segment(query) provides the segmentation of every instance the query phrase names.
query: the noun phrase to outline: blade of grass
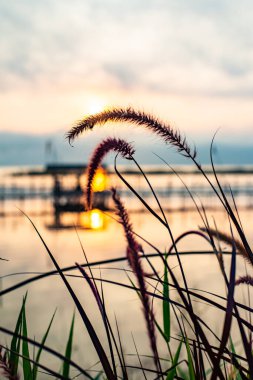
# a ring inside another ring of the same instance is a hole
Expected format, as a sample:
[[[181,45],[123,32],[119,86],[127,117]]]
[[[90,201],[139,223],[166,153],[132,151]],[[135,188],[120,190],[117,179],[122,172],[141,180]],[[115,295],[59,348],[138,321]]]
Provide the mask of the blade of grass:
[[[166,343],[167,345],[167,337],[166,337],[162,328],[159,324],[155,318],[154,322],[160,334]]]
[[[169,300],[169,292],[168,275],[168,271],[166,265],[164,267],[164,274],[163,293],[163,298],[164,296],[163,305],[163,320],[164,334],[168,344],[170,341],[171,328],[170,311],[170,304],[168,300]],[[165,260],[167,260],[167,257],[165,257]]]
[[[226,311],[226,308],[222,305],[216,302],[211,299],[201,295],[201,294],[194,292],[189,290],[189,293],[204,302],[211,305],[211,306],[216,307],[221,310]],[[110,280],[98,278],[99,277],[95,277],[93,278],[97,281],[102,281],[106,283],[119,286],[140,292],[140,289],[135,286],[136,285],[131,286],[126,284]],[[251,330],[253,330],[253,326],[246,320],[239,316],[239,321],[241,321],[243,325],[244,325]],[[155,298],[162,300],[164,300],[164,297],[162,295],[153,293],[154,292],[147,291],[147,294]],[[173,301],[170,297],[169,301],[170,303],[175,305],[180,308],[185,309],[186,309],[185,305],[181,304],[174,300]],[[169,282],[169,286],[175,288],[173,289],[178,289],[183,292],[187,291],[183,288],[179,287],[175,287],[175,285]],[[208,294],[213,295],[221,299],[224,299],[224,297],[219,296],[213,293],[205,291],[202,292]],[[204,322],[200,317],[196,316],[196,318],[204,324],[207,329],[208,325],[204,323]],[[241,303],[240,306],[247,310],[248,310],[248,308],[243,306]],[[232,315],[236,317],[236,313],[232,313],[234,314]],[[219,341],[218,337],[216,337]]]
[[[65,351],[65,358],[69,359],[67,360],[69,361],[64,360],[63,365],[62,375],[67,378],[69,378],[70,368],[69,360],[71,359],[72,350],[73,338],[74,326],[75,318],[75,314],[73,314],[72,320],[69,333],[68,339]]]
[[[32,371],[30,357],[28,342],[26,340],[22,340],[22,351],[23,361],[23,371],[24,379],[29,380],[33,379],[32,378]],[[27,324],[26,317],[26,313],[25,304],[22,311],[22,335],[27,338],[28,337]]]
[[[53,321],[56,313],[56,309],[51,319],[47,329],[42,339],[41,343],[41,347],[40,347],[36,356],[35,362],[38,363],[39,363],[41,354],[42,354],[43,347],[45,343],[47,338]],[[33,380],[36,380],[37,376],[38,368],[38,366],[34,366],[33,369]]]
[[[56,372],[48,367],[40,363],[36,363],[34,360],[30,358],[30,363],[36,366],[36,365],[44,371],[45,371],[44,374],[45,372],[48,376],[50,375],[57,379],[68,380],[70,379],[64,377],[60,374]],[[21,359],[25,359],[27,358],[20,353],[18,355]],[[18,377],[10,377],[9,380],[17,380],[20,378]],[[10,351],[11,350],[6,347],[4,347],[5,349]],[[24,380],[29,380],[28,378],[24,378]],[[91,380],[93,380],[94,379],[90,377]],[[2,378],[0,379],[2,380]],[[32,343],[32,340],[31,341]]]
[[[103,312],[104,320],[105,327],[107,336],[108,337],[108,341],[110,352],[112,363],[113,368],[116,378],[118,377],[117,374],[116,364],[115,362],[114,351],[113,349],[111,335],[112,335],[116,348],[118,355],[119,359],[120,357],[119,351],[118,349],[116,340],[114,336],[114,334],[111,328],[109,319],[107,315],[105,300],[104,295],[103,282],[101,281],[100,286],[101,284],[101,303]],[[100,271],[100,277],[102,280],[101,270]],[[121,364],[122,366],[122,361]]]
[[[25,340],[30,344],[34,346],[39,348],[41,347],[41,343],[29,338],[8,329],[2,326],[0,326],[0,331],[5,334],[12,336],[17,336],[15,337],[21,340]],[[80,373],[87,377],[88,379],[93,380],[93,379],[90,374],[79,365],[72,360],[69,360],[71,366],[72,366],[77,369]],[[49,353],[63,361],[65,359],[67,360],[62,354],[49,347],[45,345],[44,344],[43,349],[43,350]],[[39,363],[38,366],[42,366]]]
[[[128,380],[128,375],[127,373],[125,359],[122,345],[121,338],[119,330],[119,328],[116,316],[115,314],[115,321],[117,332],[118,339],[119,343],[121,356],[122,360],[122,375],[124,380]]]
[[[166,222],[156,213],[154,211],[147,203],[138,193],[128,182],[121,174],[118,170],[117,167],[117,154],[114,161],[114,169],[116,173],[121,180],[129,189],[141,202],[149,212],[163,224],[166,228],[168,232],[175,250],[178,261],[180,268],[181,273],[186,291],[187,296],[189,305],[192,309],[192,305],[190,296],[188,291],[188,287],[186,279],[184,270],[183,269],[181,259],[177,249],[172,231],[168,223]],[[161,254],[161,258],[166,265],[166,263],[162,255]]]
[[[215,133],[210,146],[210,156],[211,164],[214,176],[224,202],[225,207],[229,216],[230,216],[237,231],[246,250],[248,254],[249,260],[250,260],[252,265],[253,265],[253,254],[246,237],[243,231],[240,226],[240,220],[239,223],[231,207],[223,190],[217,175],[214,164],[213,157],[213,149],[214,139],[216,135]]]
[[[115,375],[117,373],[116,368],[113,349],[112,344],[112,340],[113,342],[116,350],[120,361],[121,367],[123,364],[116,340],[106,311],[104,299],[103,296],[102,279],[100,276],[101,287],[101,291],[102,297],[101,297],[96,284],[94,277],[90,268],[89,269],[91,274],[91,278],[89,278],[89,277],[83,268],[76,263],[77,266],[85,280],[87,281],[96,300],[104,325],[106,332],[108,342],[114,371]]]
[[[131,332],[132,338],[136,352],[140,366],[140,368],[142,371],[144,379],[147,380],[146,374],[143,367],[140,356],[138,352],[138,351],[134,338],[132,333]]]
[[[233,246],[231,262],[230,277],[228,285],[227,305],[223,328],[221,342],[218,355],[217,358],[217,364],[215,365],[219,366],[219,361],[222,354],[225,348],[227,342],[229,338],[231,328],[234,304],[234,291],[235,285],[236,263],[236,248],[234,244]],[[218,376],[216,368],[214,368],[214,371],[211,378],[213,380]]]
[[[231,350],[232,355],[235,355],[236,357],[236,352],[235,347],[233,342],[232,337],[229,338]],[[242,378],[238,370],[236,369],[235,368],[236,376],[236,380],[241,380]]]
[[[192,356],[188,340],[187,336],[185,339],[185,343],[187,354],[188,363],[189,379],[191,380],[195,380],[195,372],[193,363]]]
[[[10,360],[11,368],[12,368],[11,373],[14,376],[18,375],[17,374],[19,358],[20,357],[16,354],[19,354],[20,348],[20,340],[17,336],[17,335],[13,335],[11,342],[10,355],[9,362]],[[26,293],[23,299],[22,305],[20,310],[16,324],[15,330],[15,334],[17,334],[21,333],[22,321],[23,307],[24,309],[27,297],[27,293]]]
[[[177,367],[181,350],[183,341],[181,341],[178,346],[177,350],[174,357],[173,356],[172,367],[168,372],[167,375],[166,380],[173,380],[175,378],[176,372]]]
[[[53,275],[57,275],[59,274],[57,270],[53,270],[43,273],[41,273],[35,276],[28,279],[22,281],[14,285],[0,291],[0,297],[18,289],[31,283],[48,277]],[[102,260],[93,262],[89,262],[89,264],[84,263],[79,265],[82,267],[95,266],[114,263],[118,262],[127,261],[126,255],[121,257],[106,260]],[[212,255],[216,254],[212,251],[198,251],[188,251],[180,252],[180,256],[189,255],[199,255],[208,254]],[[140,255],[140,258],[146,258],[159,257],[162,253],[152,253],[148,254],[145,254],[145,257]],[[64,272],[76,270],[76,265],[65,267],[60,269],[64,274]],[[232,253],[224,251],[222,255],[229,255]],[[176,256],[176,253],[171,252],[169,256]],[[11,276],[12,274],[5,276],[1,276],[0,279],[2,278]],[[24,274],[22,273],[16,273],[19,274]]]
[[[98,355],[100,359],[106,375],[108,378],[108,380],[115,380],[115,376],[113,372],[106,354],[96,333],[93,326],[90,321],[80,302],[72,288],[61,270],[61,269],[53,255],[41,235],[37,228],[33,222],[26,213],[20,210],[23,214],[29,221],[31,223],[47,252],[54,265],[62,279],[76,306],[87,330]]]

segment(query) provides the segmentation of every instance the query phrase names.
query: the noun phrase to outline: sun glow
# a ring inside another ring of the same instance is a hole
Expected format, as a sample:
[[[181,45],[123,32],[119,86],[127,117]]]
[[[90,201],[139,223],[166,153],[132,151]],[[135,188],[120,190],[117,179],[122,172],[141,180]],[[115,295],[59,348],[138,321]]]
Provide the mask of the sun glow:
[[[91,98],[88,103],[87,110],[89,114],[93,114],[98,113],[102,111],[106,108],[106,104],[104,100],[102,98],[94,97],[95,98]]]

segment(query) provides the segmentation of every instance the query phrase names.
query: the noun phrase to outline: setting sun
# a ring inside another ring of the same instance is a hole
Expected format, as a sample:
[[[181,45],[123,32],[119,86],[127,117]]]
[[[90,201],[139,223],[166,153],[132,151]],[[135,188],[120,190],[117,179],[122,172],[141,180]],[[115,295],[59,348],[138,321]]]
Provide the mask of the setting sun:
[[[101,98],[95,97],[90,99],[87,106],[87,110],[89,114],[94,114],[102,111],[106,108],[106,104],[104,100]]]

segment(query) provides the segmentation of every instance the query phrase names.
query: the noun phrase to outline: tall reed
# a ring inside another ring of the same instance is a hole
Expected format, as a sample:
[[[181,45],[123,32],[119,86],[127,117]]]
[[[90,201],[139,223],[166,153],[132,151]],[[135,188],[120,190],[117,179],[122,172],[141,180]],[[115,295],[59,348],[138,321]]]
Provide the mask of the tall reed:
[[[104,124],[108,122],[125,122],[144,127],[153,132],[193,162],[211,187],[227,214],[230,226],[230,234],[221,231],[217,226],[211,227],[204,207],[199,207],[193,195],[183,182],[205,226],[198,230],[192,229],[174,237],[167,217],[160,201],[147,176],[134,158],[134,148],[124,140],[110,137],[104,140],[96,147],[89,162],[86,195],[87,208],[92,208],[93,181],[97,171],[107,154],[113,152],[134,163],[147,183],[159,209],[159,215],[119,171],[115,160],[115,170],[119,178],[138,198],[146,209],[169,231],[171,240],[169,249],[164,253],[151,242],[136,233],[130,220],[128,211],[115,188],[112,189],[112,198],[115,208],[116,218],[123,228],[126,242],[126,256],[89,263],[84,251],[86,263],[61,268],[36,226],[29,218],[56,270],[25,279],[9,287],[0,290],[0,297],[41,279],[58,275],[64,283],[95,348],[100,366],[98,373],[94,378],[92,371],[85,369],[71,358],[73,338],[74,318],[72,320],[69,337],[64,355],[45,345],[53,317],[41,343],[28,337],[25,306],[25,296],[14,332],[0,325],[0,332],[12,336],[9,357],[5,352],[3,347],[0,351],[0,369],[5,379],[18,380],[19,359],[22,359],[24,379],[31,380],[31,372],[34,380],[40,374],[39,369],[49,376],[65,380],[72,378],[71,367],[75,370],[75,377],[80,375],[91,380],[102,380],[105,375],[108,380],[124,379],[128,380],[135,369],[144,379],[161,380],[183,379],[188,380],[244,380],[253,379],[252,333],[253,329],[251,318],[253,311],[250,302],[250,291],[253,281],[250,273],[236,277],[237,255],[241,256],[251,267],[253,262],[251,248],[244,233],[234,197],[231,205],[222,187],[213,164],[211,147],[211,162],[216,185],[213,184],[197,161],[196,148],[191,148],[184,137],[169,125],[148,114],[129,108],[113,108],[85,118],[69,131],[67,136],[71,142],[84,131],[93,129],[96,124]],[[137,292],[140,299],[153,360],[144,366],[136,346],[136,365],[131,366],[124,351],[124,342],[116,319],[117,336],[109,319],[103,289],[103,284],[109,284],[121,289]],[[211,250],[204,253],[217,255],[226,291],[225,295],[189,288],[182,263],[178,260],[184,281],[181,285],[177,272],[171,265],[170,256],[176,256],[204,254],[196,250],[183,252],[178,248],[180,242],[187,237],[197,236],[210,246]],[[68,276],[78,279],[86,279],[81,283],[89,286],[96,301],[106,333],[107,342],[102,342],[82,303],[68,280]],[[91,269],[93,265],[100,265],[119,262],[127,260],[131,271],[136,279],[136,284],[128,277],[131,284],[95,276]],[[43,350],[61,360],[64,368],[58,373],[40,362],[40,355]],[[240,285],[248,286],[248,304],[237,301],[235,289]],[[214,331],[210,322],[213,317],[213,310],[219,311],[224,316],[219,321],[221,333]],[[197,311],[195,306],[198,301],[210,307],[208,318]],[[162,325],[157,311],[153,310],[153,299],[162,303]],[[155,267],[150,259],[158,256],[163,267],[162,275]],[[240,348],[233,343],[233,329],[237,324]],[[156,252],[147,255],[140,244],[141,239]],[[229,274],[224,264],[223,257],[227,253],[231,257]],[[37,347],[38,351],[34,361],[29,353],[29,346]],[[166,345],[165,359],[160,357],[162,341]],[[144,271],[143,260],[152,272],[148,274]],[[222,242],[231,248],[230,252],[222,250]],[[102,284],[99,292],[97,282]],[[77,274],[69,273],[77,270]],[[175,324],[177,330],[172,329]]]
[[[107,138],[100,143],[94,151],[89,161],[87,173],[87,181],[86,200],[87,208],[90,209],[92,205],[92,183],[95,175],[98,168],[101,164],[105,156],[111,151],[113,151],[119,154],[124,158],[129,159],[133,156],[135,152],[133,147],[125,141],[121,139],[111,138]]]
[[[117,193],[115,187],[112,190],[112,195],[116,208],[116,213],[119,217],[124,231],[127,243],[127,257],[129,264],[133,271],[137,279],[140,290],[141,299],[143,308],[144,315],[151,347],[154,355],[155,364],[159,372],[160,367],[159,358],[157,347],[153,311],[151,305],[150,299],[147,293],[147,289],[144,277],[144,272],[140,258],[139,252],[143,252],[142,246],[136,241],[127,211],[118,194]]]
[[[102,125],[108,122],[126,122],[145,127],[163,139],[163,141],[176,147],[179,152],[188,157],[196,158],[197,153],[196,148],[192,149],[179,131],[173,128],[168,124],[163,123],[156,118],[146,113],[132,109],[130,106],[129,108],[112,108],[93,115],[88,116],[78,122],[66,135],[66,136],[71,144],[75,138],[85,131],[92,130],[96,124]]]

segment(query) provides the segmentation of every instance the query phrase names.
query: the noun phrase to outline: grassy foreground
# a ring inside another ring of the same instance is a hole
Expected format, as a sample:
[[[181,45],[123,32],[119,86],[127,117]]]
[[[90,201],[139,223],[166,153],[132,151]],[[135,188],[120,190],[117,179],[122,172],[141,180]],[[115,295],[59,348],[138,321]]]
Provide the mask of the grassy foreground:
[[[77,363],[72,360],[73,336],[75,317],[71,320],[65,352],[61,353],[47,346],[46,342],[54,319],[54,314],[40,343],[29,337],[26,316],[26,294],[13,332],[0,325],[1,332],[12,337],[9,347],[2,345],[0,353],[1,378],[33,380],[51,378],[69,379],[74,378],[105,379],[109,380],[138,378],[143,379],[212,379],[253,379],[252,331],[250,297],[253,278],[248,275],[237,277],[236,268],[238,254],[245,260],[246,266],[250,269],[253,264],[253,253],[244,232],[232,190],[229,199],[226,195],[216,173],[212,155],[212,143],[210,150],[210,157],[215,183],[207,176],[198,160],[196,149],[191,147],[180,133],[150,115],[127,108],[107,110],[87,117],[70,130],[67,136],[70,142],[82,133],[109,122],[127,123],[131,126],[142,126],[161,138],[165,144],[172,146],[194,164],[218,198],[222,209],[226,212],[230,225],[230,234],[225,233],[218,227],[212,228],[203,206],[183,183],[202,220],[202,227],[175,237],[161,204],[149,180],[134,157],[135,152],[133,146],[124,140],[109,137],[101,142],[94,150],[88,168],[86,199],[87,209],[92,209],[93,179],[104,158],[111,152],[116,153],[115,162],[115,172],[128,189],[136,196],[146,209],[167,230],[170,249],[164,253],[150,242],[137,235],[133,229],[127,210],[115,188],[111,189],[116,217],[122,228],[126,242],[126,259],[133,276],[129,277],[129,285],[106,280],[114,285],[120,293],[122,286],[138,294],[145,322],[145,327],[151,353],[148,367],[143,365],[143,357],[139,354],[136,344],[136,365],[130,366],[124,352],[122,340],[116,320],[109,320],[101,282],[106,281],[93,275],[92,266],[98,263],[89,263],[85,255],[86,263],[67,268],[60,267],[37,228],[29,218],[55,267],[55,271],[36,276],[0,291],[1,297],[27,284],[55,274],[60,276],[71,297],[89,335],[91,343],[96,351],[99,363],[97,375],[83,367],[82,363]],[[199,292],[188,287],[187,280],[182,263],[178,243],[186,237],[197,235],[210,245],[210,252],[216,256],[226,291],[226,297],[208,292]],[[106,342],[101,341],[83,305],[78,298],[65,273],[71,270],[82,276],[96,301],[106,335]],[[118,155],[133,162],[141,172],[157,203],[159,212],[154,210],[118,170],[117,163]],[[221,314],[221,335],[217,335],[197,311],[194,302],[195,300],[203,302]],[[150,246],[155,256],[161,260],[164,272],[159,273],[152,263],[151,255],[146,255],[141,244],[142,240]],[[42,360],[44,351],[61,361],[61,369],[57,373],[46,365]],[[238,285],[248,287],[248,300],[244,303],[239,303],[235,298],[235,290]],[[230,246],[230,268],[225,267],[221,243]],[[180,271],[180,276],[176,276],[169,260],[170,255],[176,255]],[[162,324],[153,307],[153,299],[162,305]],[[232,330],[236,326],[240,342],[235,345]],[[161,340],[166,347],[166,358],[160,348]],[[177,329],[171,327],[177,325]]]

